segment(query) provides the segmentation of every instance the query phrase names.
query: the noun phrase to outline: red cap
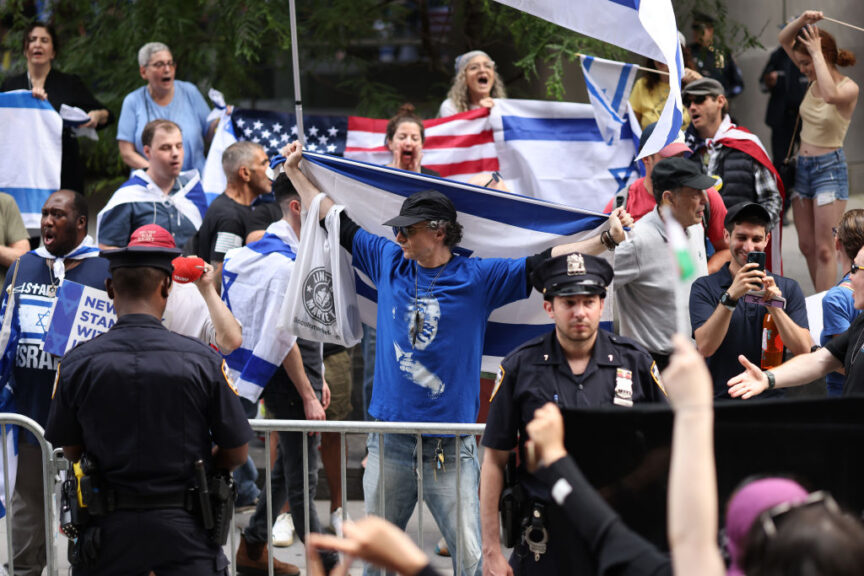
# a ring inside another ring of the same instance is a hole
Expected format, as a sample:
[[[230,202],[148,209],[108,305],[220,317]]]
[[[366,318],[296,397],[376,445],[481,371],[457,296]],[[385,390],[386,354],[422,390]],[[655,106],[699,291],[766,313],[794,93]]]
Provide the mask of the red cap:
[[[176,248],[176,244],[173,237],[167,230],[160,226],[155,224],[150,224],[138,228],[132,233],[128,247],[134,247],[138,246],[142,247],[165,248]]]
[[[172,263],[174,271],[173,276],[174,281],[181,284],[197,281],[204,272],[205,262],[201,257],[185,257],[181,256],[174,259]]]

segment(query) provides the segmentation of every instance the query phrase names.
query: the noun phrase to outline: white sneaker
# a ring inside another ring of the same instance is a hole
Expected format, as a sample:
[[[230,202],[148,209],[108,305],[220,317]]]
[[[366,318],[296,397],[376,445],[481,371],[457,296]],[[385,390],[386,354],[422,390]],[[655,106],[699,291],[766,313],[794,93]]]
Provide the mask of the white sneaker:
[[[343,510],[341,506],[331,513],[330,518],[330,524],[333,530],[333,532],[337,537],[342,538],[343,536],[343,523],[342,514]],[[350,515],[346,515],[346,520],[351,521]]]
[[[292,517],[290,513],[282,513],[277,518],[272,530],[273,544],[276,547],[290,547],[294,541],[294,535],[295,529]]]

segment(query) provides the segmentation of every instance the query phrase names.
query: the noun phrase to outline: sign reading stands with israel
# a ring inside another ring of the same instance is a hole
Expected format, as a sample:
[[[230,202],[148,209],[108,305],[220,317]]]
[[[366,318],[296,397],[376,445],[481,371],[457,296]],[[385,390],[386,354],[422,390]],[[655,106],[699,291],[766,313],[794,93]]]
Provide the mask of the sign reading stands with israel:
[[[43,349],[53,355],[62,356],[77,345],[108,331],[116,322],[117,318],[112,301],[106,292],[64,279],[58,290],[57,297]]]

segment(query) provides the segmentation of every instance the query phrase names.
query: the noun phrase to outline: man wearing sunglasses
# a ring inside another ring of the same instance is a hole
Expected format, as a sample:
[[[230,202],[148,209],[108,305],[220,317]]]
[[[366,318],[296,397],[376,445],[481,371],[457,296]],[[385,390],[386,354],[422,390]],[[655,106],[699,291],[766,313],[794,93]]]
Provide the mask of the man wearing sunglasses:
[[[779,222],[783,203],[782,182],[760,140],[755,135],[733,123],[728,115],[728,102],[721,83],[711,78],[703,78],[687,85],[682,91],[682,100],[691,117],[691,123],[685,133],[686,143],[694,151],[693,158],[700,161],[707,174],[721,178],[718,190],[727,208],[743,202],[754,202],[763,206],[770,215],[769,232]],[[779,270],[779,243],[774,254],[769,250],[768,268]]]
[[[623,239],[622,219],[629,226],[629,216],[610,216],[614,230],[584,242],[559,246],[524,259],[474,258],[454,254],[454,247],[461,241],[462,231],[453,202],[442,193],[428,189],[411,195],[403,202],[399,214],[383,223],[394,228],[395,241],[363,231],[343,210],[340,217],[340,244],[353,255],[353,263],[376,284],[378,297],[376,357],[373,394],[369,410],[373,417],[381,421],[475,423],[479,410],[481,357],[488,316],[497,308],[530,296],[530,272],[547,258],[576,251],[599,253]],[[416,470],[422,466],[424,477],[423,496],[453,555],[455,574],[481,574],[480,514],[478,493],[479,465],[475,436],[452,437],[424,436],[419,446],[416,436],[384,435],[382,456],[377,435],[368,440],[369,457],[364,476],[364,493],[367,513],[381,514],[403,530],[417,503]],[[284,149],[285,171],[307,205],[320,192],[299,169],[303,151],[296,141]],[[325,198],[320,205],[319,218],[323,219],[334,202]],[[379,461],[386,454],[385,476],[379,477]],[[456,454],[460,455],[458,488]],[[421,445],[423,462],[416,460]],[[378,490],[386,486],[386,499]],[[456,565],[459,550],[463,564]],[[457,535],[461,530],[462,540],[457,545]]]

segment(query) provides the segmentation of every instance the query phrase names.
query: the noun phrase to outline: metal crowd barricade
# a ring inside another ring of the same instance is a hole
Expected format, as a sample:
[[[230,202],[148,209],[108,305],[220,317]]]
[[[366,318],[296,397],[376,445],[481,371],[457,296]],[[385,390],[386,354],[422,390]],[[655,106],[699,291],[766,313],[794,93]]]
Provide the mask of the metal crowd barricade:
[[[395,422],[367,422],[284,420],[256,420],[249,421],[254,431],[265,433],[265,486],[267,502],[267,526],[272,527],[268,532],[268,575],[273,576],[273,551],[272,534],[273,518],[271,485],[272,479],[270,432],[340,433],[340,467],[343,521],[347,520],[347,451],[346,434],[360,434],[379,433],[379,515],[384,517],[386,490],[384,468],[385,455],[382,434],[403,434],[416,436],[418,442],[417,460],[419,464],[417,477],[418,491],[418,542],[423,543],[423,468],[422,435],[481,435],[485,428],[485,424],[466,424]],[[309,496],[308,443],[303,442],[304,512],[304,533],[309,534],[310,501]],[[462,567],[462,507],[457,505],[457,536],[456,565]],[[455,442],[457,502],[461,501],[461,443]],[[236,562],[231,562],[232,574],[236,575]],[[232,530],[232,554],[236,554]]]
[[[2,458],[4,485],[4,496],[6,504],[6,529],[8,557],[8,574],[14,574],[14,563],[12,543],[14,508],[10,489],[9,458],[7,451],[7,434],[6,425],[11,424],[19,426],[33,433],[40,445],[42,461],[46,562],[48,576],[57,575],[56,554],[54,538],[53,489],[54,485],[55,461],[53,447],[44,437],[44,429],[35,421],[22,415],[11,413],[0,413],[0,441],[2,441]]]

